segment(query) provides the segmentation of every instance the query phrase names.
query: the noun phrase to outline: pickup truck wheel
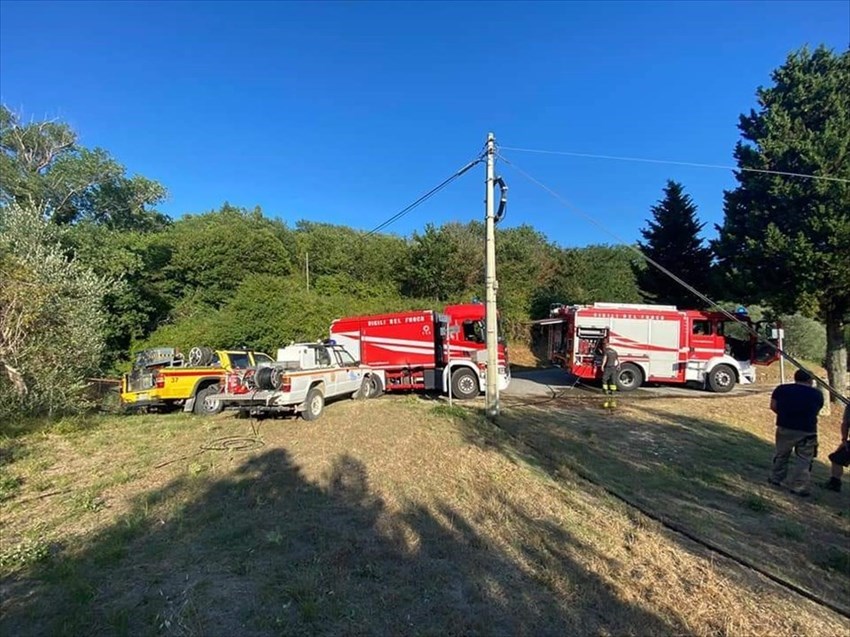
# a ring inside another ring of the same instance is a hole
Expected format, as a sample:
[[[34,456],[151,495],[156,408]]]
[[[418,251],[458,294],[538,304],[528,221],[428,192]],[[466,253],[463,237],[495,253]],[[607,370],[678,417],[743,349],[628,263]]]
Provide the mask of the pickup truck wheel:
[[[276,390],[280,390],[283,385],[284,381],[285,371],[277,367],[273,367],[270,374],[269,381],[272,389]]]
[[[321,391],[316,386],[309,391],[305,400],[302,415],[303,419],[307,421],[312,421],[317,419],[322,413],[324,406],[324,397]]]
[[[190,366],[206,366],[211,363],[214,353],[212,349],[207,347],[192,347],[189,353],[189,362]]]
[[[452,375],[451,382],[452,395],[457,398],[463,400],[476,398],[480,395],[480,390],[478,378],[474,372],[468,368],[464,367],[455,370]]]
[[[380,377],[374,374],[371,374],[368,379],[370,386],[369,392],[366,397],[371,399],[376,398],[380,396],[384,393],[384,387]]]
[[[357,391],[352,394],[352,398],[356,400],[363,400],[367,399],[371,397],[371,391],[372,387],[369,377],[364,377],[360,386]]]
[[[212,415],[220,413],[223,409],[224,405],[220,400],[211,400],[206,397],[219,393],[220,389],[218,385],[211,385],[199,391],[196,395],[193,410],[196,415]]]

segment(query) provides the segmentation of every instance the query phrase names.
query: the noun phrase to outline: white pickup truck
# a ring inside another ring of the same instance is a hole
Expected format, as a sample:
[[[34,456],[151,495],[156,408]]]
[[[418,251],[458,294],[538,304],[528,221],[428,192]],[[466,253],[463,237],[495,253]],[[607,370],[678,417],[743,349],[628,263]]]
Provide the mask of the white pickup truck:
[[[243,412],[296,414],[300,413],[305,420],[316,420],[322,412],[327,399],[342,396],[357,398],[370,398],[379,395],[383,390],[385,382],[382,371],[362,366],[341,346],[332,341],[294,344],[278,350],[276,361],[255,367],[230,373],[226,378],[225,391],[206,397],[210,401],[219,401],[225,409],[238,409]]]

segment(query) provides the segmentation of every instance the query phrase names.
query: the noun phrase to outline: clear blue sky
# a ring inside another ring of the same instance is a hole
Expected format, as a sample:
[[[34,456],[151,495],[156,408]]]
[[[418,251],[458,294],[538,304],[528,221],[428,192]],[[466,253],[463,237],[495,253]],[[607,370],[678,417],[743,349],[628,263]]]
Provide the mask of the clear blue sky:
[[[843,51],[850,40],[850,1],[830,2],[346,3],[0,2],[0,100],[31,118],[58,117],[73,125],[85,145],[105,147],[131,171],[159,180],[170,190],[163,210],[173,216],[216,208],[224,201],[262,209],[291,223],[301,218],[371,229],[475,156],[491,130],[501,145],[731,165],[738,115],[755,105],[754,93],[793,48],[822,43]],[[681,180],[698,205],[708,235],[722,216],[722,191],[734,182],[727,171],[504,152],[506,156],[628,241],[635,240],[667,178]],[[614,241],[503,165],[511,199],[506,225],[529,223],[563,246]],[[483,171],[480,167],[391,228],[407,235],[427,224],[483,218]]]

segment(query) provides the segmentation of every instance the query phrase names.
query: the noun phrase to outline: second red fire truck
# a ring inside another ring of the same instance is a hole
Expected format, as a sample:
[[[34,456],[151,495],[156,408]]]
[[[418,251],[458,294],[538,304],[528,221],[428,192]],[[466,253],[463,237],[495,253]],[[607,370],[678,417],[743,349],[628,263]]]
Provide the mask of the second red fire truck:
[[[588,306],[553,306],[550,318],[536,322],[548,327],[548,346],[550,359],[583,381],[600,378],[601,344],[605,337],[618,354],[621,363],[616,385],[623,391],[636,389],[646,382],[677,384],[697,383],[715,392],[729,392],[737,383],[755,383],[754,364],[768,364],[778,359],[776,349],[752,335],[737,322],[720,312],[680,310],[673,306],[611,303],[596,303]],[[752,323],[743,310],[738,310],[736,318],[769,337],[764,323]]]
[[[441,312],[426,310],[343,318],[335,320],[330,327],[330,338],[344,346],[358,360],[372,368],[385,371],[386,387],[374,388],[378,391],[423,390],[452,391],[453,396],[464,399],[474,398],[485,390],[487,374],[485,332],[485,307],[481,303],[448,306]],[[500,342],[498,348],[498,388],[505,389],[511,379],[505,344]]]

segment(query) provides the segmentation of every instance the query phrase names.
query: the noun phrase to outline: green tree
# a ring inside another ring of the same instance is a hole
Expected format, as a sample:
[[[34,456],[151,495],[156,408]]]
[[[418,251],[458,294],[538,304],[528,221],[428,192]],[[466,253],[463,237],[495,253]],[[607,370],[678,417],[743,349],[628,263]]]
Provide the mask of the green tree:
[[[341,291],[307,289],[300,276],[279,277],[267,274],[247,275],[219,310],[189,304],[181,305],[174,319],[163,324],[143,342],[136,344],[138,349],[154,346],[176,346],[186,351],[196,345],[227,348],[243,346],[265,351],[271,354],[291,341],[310,341],[328,337],[331,320],[345,316],[389,312],[428,307],[427,303],[417,300],[394,297],[360,297]]]
[[[830,384],[842,391],[846,385],[847,352],[844,337],[845,324],[850,320],[850,133],[850,50],[838,55],[822,46],[813,51],[804,48],[789,55],[784,65],[772,72],[772,86],[757,89],[758,109],[740,117],[739,126],[742,138],[735,147],[735,157],[741,170],[735,175],[739,186],[725,193],[725,218],[714,247],[729,284],[744,297],[753,302],[765,301],[781,313],[799,313],[820,319],[826,326],[826,363]],[[816,175],[820,180],[754,171],[765,170]]]
[[[105,295],[104,306],[110,317],[106,327],[103,367],[109,369],[126,356],[132,342],[147,337],[170,312],[180,292],[165,272],[171,257],[171,249],[166,240],[167,234],[163,232],[144,232],[112,229],[98,224],[85,222],[74,225],[64,233],[63,243],[69,247],[76,261],[99,275],[116,281],[116,285]]]
[[[696,219],[697,208],[680,183],[670,180],[665,185],[663,198],[651,208],[652,219],[647,220],[647,227],[640,230],[645,242],[637,243],[643,254],[704,293],[710,293],[712,251],[705,246],[699,235],[704,225]],[[632,266],[644,300],[648,302],[673,305],[683,308],[703,307],[704,303],[697,297],[671,280],[667,275],[648,263]]]
[[[426,298],[441,302],[458,297],[463,293],[466,282],[465,273],[451,266],[462,259],[457,243],[449,240],[445,228],[439,228],[429,223],[422,234],[415,232],[410,242],[408,262],[405,270],[402,290],[405,295]]]
[[[98,369],[102,356],[107,315],[102,306],[104,295],[110,292],[112,282],[96,275],[77,261],[69,260],[59,240],[61,229],[43,219],[40,211],[14,203],[0,208],[0,421],[20,413],[51,413],[77,409],[85,405],[85,377]]]
[[[514,341],[528,336],[528,322],[532,315],[535,298],[538,290],[547,288],[554,284],[563,274],[558,261],[559,250],[547,240],[545,236],[527,225],[497,231],[496,240],[497,276],[499,284],[498,301],[507,337]]]
[[[168,232],[166,240],[171,252],[171,259],[164,272],[176,286],[182,296],[195,296],[199,302],[215,307],[222,305],[245,277],[252,274],[288,275],[292,269],[289,231],[281,222],[265,218],[258,207],[251,211],[225,204],[218,210],[199,215],[188,215],[175,222]]]
[[[24,123],[5,106],[0,106],[0,205],[14,202],[40,210],[47,219],[62,225],[87,220],[114,228],[147,230],[167,225],[167,217],[151,209],[165,197],[165,189],[158,183],[141,176],[127,177],[125,168],[101,148],[88,149],[79,145],[76,133],[65,123],[52,121]]]
[[[594,302],[607,302],[636,303],[641,301],[641,296],[634,273],[642,261],[629,246],[590,245],[582,248],[562,249],[557,257],[556,272],[551,282],[535,291],[532,308],[532,316],[543,317],[548,313],[550,303],[581,304],[590,304]]]
[[[393,235],[383,234],[368,235],[344,226],[312,222],[301,220],[296,225],[294,259],[300,271],[305,272],[308,258],[311,281],[315,277],[330,276],[342,281],[347,278],[353,281],[360,292],[369,287],[382,294],[389,290],[397,291],[402,281],[407,249],[404,239]]]

